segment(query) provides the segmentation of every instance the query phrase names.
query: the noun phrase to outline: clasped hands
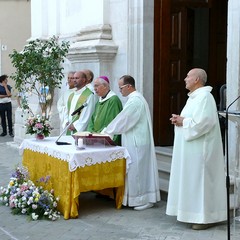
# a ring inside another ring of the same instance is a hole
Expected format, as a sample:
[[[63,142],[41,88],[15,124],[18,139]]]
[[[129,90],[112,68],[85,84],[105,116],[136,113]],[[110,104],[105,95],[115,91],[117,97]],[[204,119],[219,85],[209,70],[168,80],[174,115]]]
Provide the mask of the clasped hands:
[[[172,115],[171,119],[170,117],[171,124],[175,125],[176,126],[182,126],[183,124],[183,120],[184,118],[179,115],[173,114]]]

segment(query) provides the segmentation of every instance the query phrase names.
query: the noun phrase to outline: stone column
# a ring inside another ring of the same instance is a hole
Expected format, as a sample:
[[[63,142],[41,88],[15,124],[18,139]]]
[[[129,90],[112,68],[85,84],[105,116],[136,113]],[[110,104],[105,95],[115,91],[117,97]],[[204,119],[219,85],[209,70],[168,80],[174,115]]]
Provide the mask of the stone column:
[[[228,21],[227,44],[227,105],[228,107],[240,94],[240,45],[240,1],[236,0],[228,0]],[[234,184],[234,203],[232,203],[237,209],[240,205],[240,166],[239,152],[240,148],[239,145],[240,129],[240,125],[230,121],[228,123],[228,141],[229,171],[230,175],[233,180]],[[240,98],[229,108],[229,111],[240,110]],[[239,219],[239,212],[234,212]]]

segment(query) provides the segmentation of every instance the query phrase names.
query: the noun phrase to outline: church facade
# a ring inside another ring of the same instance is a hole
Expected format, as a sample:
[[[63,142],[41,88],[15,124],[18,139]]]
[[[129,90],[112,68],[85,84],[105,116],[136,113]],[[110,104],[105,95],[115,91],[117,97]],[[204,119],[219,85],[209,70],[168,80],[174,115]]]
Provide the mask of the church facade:
[[[227,84],[227,106],[240,95],[239,85],[240,69],[240,2],[236,0],[225,0],[221,1],[211,0],[116,0],[31,0],[31,39],[41,38],[46,39],[54,35],[59,36],[61,42],[66,40],[70,42],[70,50],[64,65],[64,71],[65,75],[71,70],[91,69],[96,77],[102,75],[107,75],[110,80],[111,87],[121,98],[123,103],[127,100],[122,98],[118,89],[117,80],[124,74],[131,74],[136,79],[136,87],[145,97],[149,105],[152,116],[155,142],[155,146],[171,146],[173,139],[173,129],[169,121],[170,113],[179,113],[186,100],[186,92],[183,79],[191,67],[202,67],[207,71],[209,79],[209,85],[213,86],[213,93],[218,105],[220,100],[219,91],[223,84]],[[231,168],[231,174],[239,174],[239,126],[230,120],[229,125],[229,156]],[[58,97],[66,89],[66,79],[64,79],[61,90],[55,95],[55,106]],[[239,110],[240,100],[231,105],[231,110]],[[55,121],[58,117],[56,112]]]

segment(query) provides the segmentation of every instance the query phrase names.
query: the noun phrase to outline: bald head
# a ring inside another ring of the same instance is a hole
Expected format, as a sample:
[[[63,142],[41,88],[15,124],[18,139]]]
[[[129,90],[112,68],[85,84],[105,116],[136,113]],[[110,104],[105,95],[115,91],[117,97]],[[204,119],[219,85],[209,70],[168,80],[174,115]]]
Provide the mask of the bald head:
[[[205,71],[206,70],[204,70],[200,68],[195,68],[191,70],[194,71],[196,75],[196,77],[198,77],[200,81],[201,81],[203,85],[205,85],[207,81],[207,75]]]
[[[88,69],[83,69],[85,70],[82,70],[86,75],[87,80],[87,84],[92,82],[94,77],[94,75],[92,71]]]
[[[191,92],[192,92],[199,88],[204,86],[206,84],[207,80],[207,75],[205,71],[205,70],[199,68],[195,68],[191,70],[190,70],[187,75],[185,79],[184,80],[186,85],[186,89],[187,89]]]

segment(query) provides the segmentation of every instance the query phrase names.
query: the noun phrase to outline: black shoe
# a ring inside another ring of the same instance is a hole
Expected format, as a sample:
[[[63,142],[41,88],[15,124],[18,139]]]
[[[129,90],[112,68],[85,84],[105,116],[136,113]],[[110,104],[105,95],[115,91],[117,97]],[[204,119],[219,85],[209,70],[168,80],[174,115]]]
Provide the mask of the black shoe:
[[[7,135],[6,133],[1,133],[0,136],[3,137]]]
[[[10,136],[13,137],[14,137],[14,134],[13,133],[9,133]]]

